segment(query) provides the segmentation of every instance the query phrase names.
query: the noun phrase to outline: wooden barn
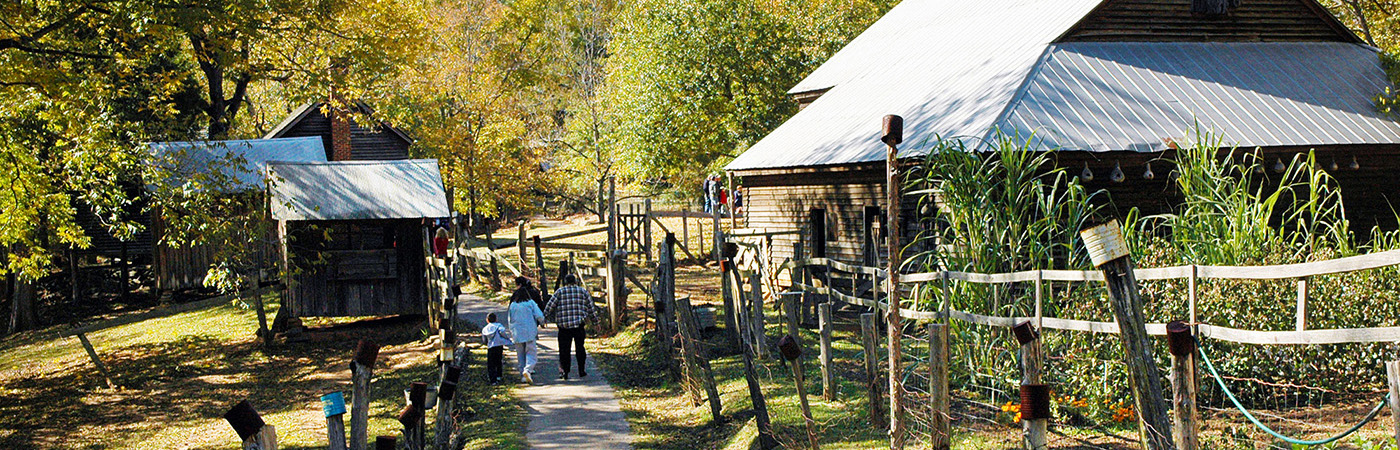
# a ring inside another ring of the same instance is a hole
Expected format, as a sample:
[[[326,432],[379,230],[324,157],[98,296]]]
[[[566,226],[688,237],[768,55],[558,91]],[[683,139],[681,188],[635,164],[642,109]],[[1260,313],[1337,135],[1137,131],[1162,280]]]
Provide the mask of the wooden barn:
[[[320,137],[304,137],[299,139],[166,142],[147,144],[157,164],[169,165],[162,170],[182,179],[194,180],[198,176],[218,172],[228,177],[225,184],[215,187],[228,191],[228,195],[240,195],[248,191],[262,191],[268,161],[299,161],[306,162],[325,161]],[[214,252],[207,246],[174,247],[162,241],[165,225],[157,208],[149,214],[146,231],[138,235],[137,243],[146,243],[141,249],[149,253],[156,289],[162,291],[179,290],[200,287],[214,259]],[[94,239],[94,252],[110,251],[110,247],[121,242],[104,233],[105,239]],[[266,260],[273,263],[278,258],[269,250]]]
[[[827,256],[849,261],[862,261],[861,243],[882,212],[886,150],[879,140],[883,115],[900,114],[906,123],[901,157],[916,158],[938,137],[961,139],[973,150],[999,135],[1034,136],[1072,174],[1088,169],[1094,176],[1084,183],[1091,189],[1107,188],[1120,214],[1135,206],[1149,214],[1164,211],[1178,198],[1158,157],[1170,156],[1173,143],[1191,135],[1197,124],[1229,145],[1261,150],[1269,163],[1315,149],[1323,166],[1338,180],[1347,198],[1347,212],[1357,230],[1396,226],[1391,206],[1400,204],[1400,124],[1377,111],[1371,99],[1391,86],[1374,48],[1368,46],[1314,0],[904,0],[788,92],[801,106],[800,111],[725,167],[745,188],[749,228],[803,229],[814,213],[825,219]],[[776,257],[788,257],[800,237],[787,235],[774,242]],[[1151,162],[1158,176],[1144,176]],[[1118,166],[1125,177],[1109,176]]]
[[[325,102],[315,102],[305,104],[293,111],[277,126],[263,137],[273,139],[318,136],[323,139],[326,160],[336,161],[355,160],[400,160],[409,158],[408,150],[413,141],[406,134],[387,123],[382,122],[371,126],[363,126],[347,114],[337,112]],[[355,113],[372,114],[371,108],[363,102],[354,102]]]
[[[273,182],[271,208],[278,227],[287,282],[283,303],[292,317],[426,314],[429,310],[426,219],[442,218],[451,215],[437,160],[400,160],[394,161],[272,162],[268,171]]]

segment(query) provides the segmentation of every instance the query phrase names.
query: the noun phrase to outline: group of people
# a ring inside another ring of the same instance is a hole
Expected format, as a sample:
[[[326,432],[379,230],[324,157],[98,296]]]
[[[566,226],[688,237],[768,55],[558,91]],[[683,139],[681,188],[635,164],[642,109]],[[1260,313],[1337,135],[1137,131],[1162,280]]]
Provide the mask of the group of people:
[[[539,328],[548,322],[555,323],[558,329],[560,379],[568,381],[573,359],[577,361],[577,377],[586,377],[585,326],[596,319],[596,308],[587,290],[582,287],[576,275],[570,274],[563,277],[561,285],[546,302],[531,280],[522,276],[515,279],[516,287],[507,311],[505,324],[500,323],[495,313],[487,314],[487,324],[482,330],[482,337],[488,347],[487,372],[492,385],[502,382],[504,348],[513,345],[522,382],[534,385],[533,376],[538,357],[537,341]]]
[[[744,201],[742,189],[736,188],[732,193],[732,212],[730,208],[730,191],[724,187],[719,175],[710,173],[702,183],[701,190],[704,201],[704,206],[706,214],[712,214],[719,210],[721,215],[742,215]]]

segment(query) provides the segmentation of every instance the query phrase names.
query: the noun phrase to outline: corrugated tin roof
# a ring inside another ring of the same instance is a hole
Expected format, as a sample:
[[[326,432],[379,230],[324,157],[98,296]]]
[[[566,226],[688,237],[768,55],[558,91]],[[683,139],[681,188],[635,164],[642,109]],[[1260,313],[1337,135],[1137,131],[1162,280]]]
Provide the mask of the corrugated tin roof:
[[[936,137],[984,140],[997,130],[1025,135],[1033,131],[1053,147],[1078,150],[1161,150],[1164,138],[1184,138],[1197,120],[1231,144],[1252,146],[1400,143],[1396,122],[1376,114],[1369,101],[1388,84],[1374,49],[1347,43],[1092,43],[1050,44],[1099,4],[1099,0],[906,0],[792,90],[798,92],[835,86],[726,166],[727,171],[860,163],[884,160],[886,151],[878,139],[882,116],[897,113],[905,118],[903,156],[917,155]]]
[[[728,170],[821,165],[881,160],[886,152],[877,139],[883,115],[898,114],[904,117],[906,139],[931,136],[935,133],[948,136],[981,136],[986,132],[1017,91],[1050,42],[1093,9],[1099,0],[905,0],[795,88],[794,91],[815,89],[835,83],[834,87],[726,166]]]
[[[430,160],[369,161],[342,161],[313,163],[269,162],[269,171],[273,181],[272,216],[278,220],[351,220],[374,219],[436,218],[450,216],[438,162]]]
[[[326,161],[324,146],[320,137],[300,137],[302,138],[171,142],[149,143],[148,147],[161,162],[175,165],[169,168],[175,174],[207,173],[215,169],[220,170],[233,177],[238,186],[229,186],[235,188],[262,188],[267,161]]]
[[[1159,151],[1166,149],[1165,140],[1186,137],[1196,123],[1231,145],[1243,147],[1400,143],[1400,124],[1379,114],[1370,99],[1390,85],[1374,50],[1352,43],[1073,43],[1052,45],[996,127],[1006,133],[1027,136],[1034,132],[1048,148],[1094,151],[1126,150]]]

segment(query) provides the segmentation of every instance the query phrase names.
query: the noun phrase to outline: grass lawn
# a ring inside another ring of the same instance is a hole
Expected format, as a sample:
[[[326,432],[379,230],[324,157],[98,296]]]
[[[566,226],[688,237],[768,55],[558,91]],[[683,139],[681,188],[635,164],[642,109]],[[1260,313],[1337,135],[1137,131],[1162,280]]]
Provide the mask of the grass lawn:
[[[388,319],[308,342],[281,344],[264,350],[253,338],[257,323],[254,312],[230,304],[149,320],[92,333],[88,335],[120,388],[108,390],[76,338],[54,338],[53,330],[14,336],[0,344],[0,448],[110,449],[143,448],[204,449],[237,449],[237,436],[221,416],[231,405],[248,398],[267,422],[277,427],[280,449],[325,448],[325,423],[318,396],[334,391],[350,392],[348,364],[358,338],[372,338],[383,344],[377,364],[370,413],[370,435],[396,435],[402,429],[395,419],[403,401],[402,390],[412,381],[436,382],[435,344],[427,341],[418,320]],[[457,393],[468,448],[523,448],[525,413],[509,389],[485,385],[481,364],[484,353],[478,349],[468,370],[470,382]],[[269,295],[269,317],[276,313],[275,295]]]

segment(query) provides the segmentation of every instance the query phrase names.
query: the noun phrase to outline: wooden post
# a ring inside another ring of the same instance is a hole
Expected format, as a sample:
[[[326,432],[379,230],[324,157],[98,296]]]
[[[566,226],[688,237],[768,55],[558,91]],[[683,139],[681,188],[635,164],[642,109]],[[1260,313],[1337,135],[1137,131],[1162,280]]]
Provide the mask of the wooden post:
[[[947,324],[940,324],[936,323],[928,325],[929,337],[930,394],[932,411],[930,436],[932,450],[949,450],[951,446],[950,412],[948,372],[948,351],[949,337]]]
[[[675,331],[672,327],[675,315],[675,268],[676,264],[675,251],[675,237],[673,233],[667,232],[665,239],[665,243],[661,248],[658,255],[659,273],[657,300],[657,326],[668,372],[672,381],[679,381],[679,372],[675,362],[674,345],[672,341]]]
[[[652,220],[652,203],[650,198],[646,198],[644,202],[643,235],[643,244],[646,262],[650,262],[654,259],[652,255],[653,251],[652,228],[651,224]]]
[[[682,347],[684,355],[692,367],[699,370],[691,373],[698,372],[707,394],[712,415],[712,421],[717,422],[722,419],[722,410],[719,396],[710,365],[705,355],[700,354],[697,326],[688,295],[676,298],[677,323],[681,329],[682,337]]]
[[[516,244],[518,255],[519,266],[522,272],[527,271],[529,266],[528,261],[528,256],[526,242],[526,221],[523,217],[519,222],[518,227]]]
[[[741,338],[741,333],[736,315],[734,284],[730,281],[734,275],[733,273],[736,269],[732,261],[726,258],[721,260],[720,266],[722,299],[726,331],[729,335],[730,344],[737,348],[742,345]]]
[[[243,442],[242,450],[278,450],[277,439],[274,425],[267,424],[256,434]]]
[[[461,374],[460,366],[449,364],[443,367],[442,374],[437,395],[437,416],[435,422],[435,450],[450,450],[450,436],[456,428],[455,418],[452,413],[455,394]]]
[[[688,208],[682,208],[682,237],[681,241],[682,245],[688,249],[697,247],[691,247],[689,239],[688,226],[689,219]],[[703,244],[698,248],[703,248]]]
[[[240,440],[242,450],[277,450],[277,445],[275,427],[266,423],[246,399],[231,408],[223,416],[234,429]]]
[[[1297,295],[1296,308],[1295,327],[1296,331],[1304,331],[1306,327],[1308,291],[1308,278],[1302,278],[1297,281]]]
[[[738,228],[737,215],[734,210],[734,182],[732,174],[725,172],[726,178],[727,194],[725,197],[725,203],[724,207],[727,211],[731,219],[731,229],[735,229]]]
[[[832,319],[831,302],[818,305],[819,326],[820,334],[820,359],[822,379],[823,396],[826,401],[834,401],[836,396],[835,385],[832,369],[832,352],[831,347]]]
[[[1036,327],[1032,323],[1026,322],[1017,326],[1016,337],[1021,343],[1020,354],[1023,374],[1022,386],[1031,385],[1042,385],[1041,376],[1043,364],[1043,358],[1041,344]],[[1022,420],[1023,430],[1023,441],[1027,450],[1042,450],[1048,448],[1047,431],[1047,418],[1029,418],[1030,414],[1026,414],[1026,405],[1023,404],[1023,417],[1027,418]]]
[[[878,340],[877,313],[867,313],[861,315],[861,338],[864,354],[864,367],[866,376],[870,423],[878,428],[883,429],[889,424],[883,419],[882,408],[882,384],[878,369],[878,357],[879,347]]]
[[[533,235],[532,240],[536,261],[539,282],[539,286],[541,293],[546,295],[550,293],[548,286],[548,273],[546,270],[545,260],[542,255],[541,238],[537,235]]]
[[[720,208],[717,204],[713,209],[712,213],[713,227],[713,252],[712,256],[716,264],[720,264],[723,259],[722,251],[722,247],[725,240],[722,233],[720,223]]]
[[[106,367],[101,361],[93,346],[87,338],[84,333],[77,333],[76,336],[104,379],[109,389],[115,389],[115,386]]]
[[[887,115],[884,119],[882,141],[887,145],[887,195],[886,208],[888,220],[886,227],[886,234],[888,249],[887,299],[889,379],[890,405],[890,427],[891,449],[900,450],[904,447],[904,429],[902,383],[900,375],[902,364],[901,344],[902,332],[902,319],[900,315],[899,268],[902,262],[900,222],[901,200],[900,189],[901,185],[897,145],[902,141],[903,122],[901,117],[896,115]]]
[[[795,356],[789,356],[787,350],[783,350],[784,357],[790,360],[800,404],[810,444],[813,449],[819,448],[815,432],[815,422],[810,410],[805,387],[805,371],[801,354],[801,341],[799,335],[799,326],[797,312],[800,296],[786,296],[784,306],[786,311],[788,338],[798,349]]]
[[[367,426],[371,391],[370,384],[373,374],[373,368],[378,352],[379,346],[373,342],[362,340],[358,344],[354,359],[351,364],[353,386],[351,416],[351,431],[350,450],[366,450],[368,434]]]
[[[766,358],[767,344],[765,329],[764,302],[760,276],[754,273],[750,278],[752,290],[752,295],[749,305],[751,309],[750,319],[749,323],[752,328],[752,332],[755,357],[761,360]]]
[[[1084,230],[1081,235],[1095,265],[1103,272],[1120,332],[1126,366],[1134,392],[1134,397],[1141,424],[1141,438],[1149,450],[1176,449],[1172,439],[1171,425],[1161,387],[1161,375],[1157,366],[1152,343],[1145,329],[1143,307],[1133,269],[1133,263],[1116,220],[1107,224]]]
[[[1394,425],[1393,435],[1397,444],[1400,445],[1400,361],[1387,361],[1386,366],[1389,392],[1388,403],[1391,410]]]
[[[320,397],[323,406],[323,410],[327,423],[328,450],[346,450],[347,446],[343,417],[346,411],[344,396],[341,392],[337,391],[324,395]]]
[[[1196,370],[1196,348],[1191,326],[1184,322],[1177,321],[1167,324],[1167,328],[1169,348],[1172,355],[1172,372],[1171,383],[1173,395],[1174,423],[1174,441],[1179,450],[1196,450],[1200,447],[1197,432],[1197,421],[1196,398],[1197,393]]]
[[[493,291],[499,291],[503,288],[499,273],[499,267],[495,251],[495,247],[492,230],[494,226],[488,223],[485,232],[486,242],[488,251],[490,276],[489,282],[490,286]]]
[[[764,395],[759,384],[758,377],[753,358],[748,349],[744,349],[743,358],[745,378],[755,413],[755,421],[758,429],[760,448],[765,450],[776,448],[778,444],[771,427],[771,422]]]
[[[618,247],[618,226],[617,215],[618,211],[616,201],[616,191],[615,178],[610,176],[608,180],[609,186],[609,195],[607,207],[607,250],[610,254]]]

